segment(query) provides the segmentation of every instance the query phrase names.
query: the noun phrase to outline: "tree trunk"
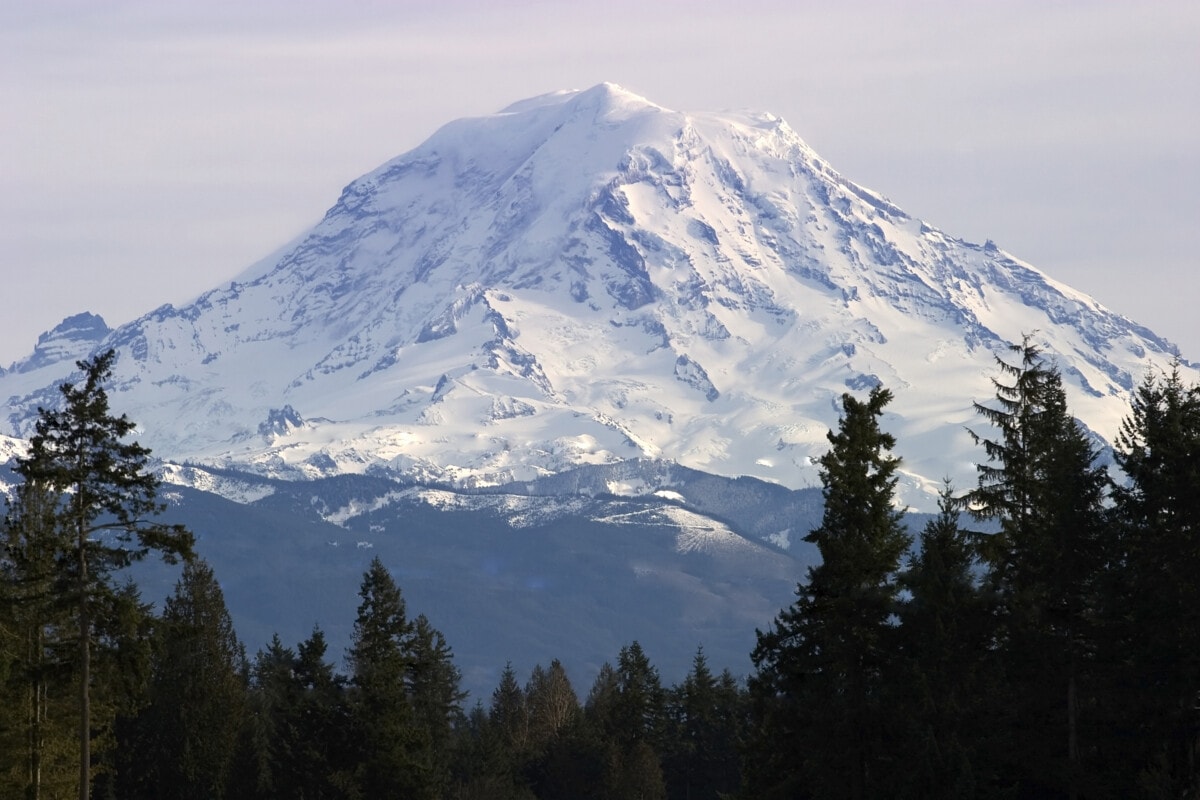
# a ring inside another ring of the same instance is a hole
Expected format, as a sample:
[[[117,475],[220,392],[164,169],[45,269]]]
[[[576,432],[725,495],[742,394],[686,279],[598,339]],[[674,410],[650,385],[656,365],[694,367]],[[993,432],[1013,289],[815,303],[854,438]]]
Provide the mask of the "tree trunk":
[[[29,686],[28,731],[28,780],[27,797],[31,800],[40,800],[42,764],[42,756],[44,745],[44,735],[43,722],[46,716],[45,704],[47,699],[44,671],[43,631],[39,621],[29,632],[29,644],[28,665],[33,671]]]
[[[1070,800],[1076,800],[1078,792],[1077,787],[1077,778],[1079,774],[1077,730],[1077,703],[1076,680],[1073,667],[1068,679],[1067,696],[1068,728],[1068,752],[1069,772],[1068,776],[1069,796]]]
[[[87,601],[87,582],[86,533],[81,530],[79,536],[80,593],[79,601],[80,671],[80,759],[79,800],[89,800],[90,790],[90,697],[89,693],[90,671],[90,624]]]

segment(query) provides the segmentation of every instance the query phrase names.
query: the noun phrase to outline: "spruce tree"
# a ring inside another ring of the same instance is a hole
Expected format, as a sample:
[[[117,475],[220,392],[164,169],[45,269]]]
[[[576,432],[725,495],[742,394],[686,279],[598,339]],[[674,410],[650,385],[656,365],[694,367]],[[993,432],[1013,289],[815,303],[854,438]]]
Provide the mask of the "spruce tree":
[[[512,664],[508,662],[501,674],[500,682],[493,692],[489,714],[490,725],[502,747],[514,763],[520,762],[527,756],[530,742],[530,722],[526,696],[517,679]]]
[[[126,580],[96,616],[93,668],[94,683],[100,690],[92,709],[95,758],[93,796],[101,798],[135,798],[136,794],[126,790],[127,777],[137,777],[144,764],[144,754],[139,750],[138,723],[147,703],[152,670],[152,643],[156,621],[152,604],[142,600],[140,589],[132,580]]]
[[[200,559],[187,563],[172,595],[166,600],[158,634],[150,690],[150,704],[143,715],[146,721],[145,754],[153,769],[154,797],[219,799],[228,795],[226,789],[246,699],[244,652],[236,636],[222,591],[211,568]]]
[[[309,638],[293,649],[284,646],[276,634],[265,650],[258,651],[251,669],[245,721],[240,736],[228,795],[247,798],[296,798],[300,800],[326,800],[354,796],[351,729],[345,694],[345,680],[326,659],[327,645],[321,628],[315,628]]]
[[[999,638],[1014,710],[1020,725],[1014,732],[1008,768],[1022,792],[1076,796],[1084,785],[1083,755],[1095,742],[1081,742],[1081,714],[1092,668],[1097,631],[1095,610],[1109,550],[1104,508],[1108,477],[1086,432],[1069,413],[1059,372],[1045,361],[1030,337],[1009,349],[1018,357],[1013,364],[997,357],[1000,377],[993,379],[996,405],[975,404],[976,409],[998,432],[994,438],[972,433],[989,459],[978,466],[978,486],[968,494],[968,507],[979,520],[997,520],[1000,530],[989,538],[984,549],[991,583],[1002,607]]]
[[[485,769],[489,776],[491,793],[500,798],[518,798],[528,794],[526,774],[532,760],[530,718],[526,695],[517,678],[510,661],[501,673],[500,682],[492,693],[485,726],[483,730]]]
[[[461,674],[453,661],[453,653],[441,632],[434,628],[425,615],[420,613],[414,622],[409,645],[410,661],[407,678],[408,692],[413,711],[415,725],[421,732],[426,752],[424,759],[429,766],[432,789],[438,796],[444,792],[450,781],[450,751],[453,732],[463,721],[462,702],[467,694],[460,689]]]
[[[875,387],[865,402],[845,394],[839,430],[828,433],[831,448],[820,460],[825,506],[822,524],[805,538],[820,550],[821,563],[809,569],[807,580],[798,586],[795,604],[781,612],[768,632],[758,631],[758,644],[752,656],[757,671],[751,682],[757,739],[743,792],[759,798],[800,796],[862,798],[885,795],[888,787],[888,752],[893,748],[882,700],[885,675],[894,665],[892,628],[897,606],[896,574],[910,542],[893,502],[899,458],[891,454],[895,438],[881,430],[879,420],[892,395],[886,388]]]
[[[232,772],[231,783],[240,796],[249,798],[295,797],[294,782],[296,777],[295,718],[299,707],[294,676],[297,668],[297,658],[294,650],[285,646],[275,633],[266,647],[257,652],[250,667],[247,706]]]
[[[543,800],[599,800],[614,797],[613,771],[620,752],[610,731],[618,699],[619,683],[613,664],[605,662],[600,668],[582,708],[567,712],[567,696],[574,696],[564,673],[556,691],[560,698],[552,706],[562,712],[562,717],[555,711],[554,718],[562,720],[562,724],[544,746],[544,751],[534,766],[531,783],[537,797]],[[535,710],[543,707],[534,692],[529,696],[529,703]]]
[[[622,648],[617,668],[607,662],[601,666],[586,700],[581,724],[551,748],[541,793],[557,798],[579,797],[584,798],[658,798],[665,794],[659,757],[654,745],[661,729],[664,696],[657,674],[637,642]]]
[[[618,694],[619,699],[615,716],[618,735],[626,745],[638,741],[645,741],[656,750],[661,743],[665,721],[665,693],[657,670],[650,661],[639,642],[635,640],[620,650],[617,662]]]
[[[433,765],[429,761],[429,734],[418,724],[408,689],[409,674],[412,667],[411,644],[414,628],[406,613],[406,605],[399,589],[381,561],[375,557],[364,575],[359,595],[361,599],[349,649],[351,711],[356,732],[357,788],[364,797],[432,798],[436,796]]]
[[[893,700],[906,732],[894,757],[907,765],[905,781],[896,787],[895,795],[916,798],[959,798],[987,796],[995,782],[990,755],[996,744],[996,730],[1004,721],[1003,709],[990,705],[998,679],[994,665],[992,606],[989,594],[977,581],[978,560],[970,533],[960,527],[959,504],[947,482],[939,499],[939,514],[927,523],[899,581],[909,597],[901,604],[898,643],[901,660],[893,688]]]
[[[740,782],[738,745],[742,730],[741,708],[742,697],[736,682],[727,671],[719,677],[711,672],[702,647],[694,655],[692,668],[681,684],[673,687],[668,704],[670,725],[664,768],[669,797],[691,798],[695,800],[715,800],[719,797],[732,795],[738,790]]]
[[[488,717],[488,711],[478,702],[465,719],[463,724],[456,729],[452,789],[448,796],[463,800],[526,800],[534,797],[522,776],[516,773],[517,768]]]
[[[0,609],[5,617],[0,625],[0,650],[4,664],[3,719],[0,723],[0,772],[6,779],[8,793],[34,799],[62,793],[63,785],[75,786],[78,775],[77,764],[62,759],[72,734],[69,721],[77,711],[70,688],[76,680],[73,654],[77,648],[77,633],[72,634],[72,609],[67,578],[60,566],[56,520],[60,497],[42,485],[25,481],[16,487],[4,521],[0,568]]]
[[[599,669],[584,704],[584,711],[590,727],[596,728],[606,737],[615,732],[617,711],[619,703],[620,679],[616,670],[610,662],[605,662]]]
[[[170,562],[191,550],[191,537],[183,528],[150,520],[165,508],[156,498],[158,479],[148,470],[149,450],[134,442],[124,441],[136,427],[125,415],[112,415],[104,385],[111,377],[116,351],[111,351],[76,364],[83,373],[83,383],[64,383],[60,387],[64,405],[58,409],[40,408],[27,455],[17,459],[16,473],[24,481],[62,500],[54,511],[53,542],[57,563],[69,580],[69,595],[75,604],[78,654],[79,758],[78,797],[89,800],[91,779],[91,642],[95,614],[112,593],[111,574],[155,550]]]
[[[612,796],[648,799],[665,797],[665,789],[660,756],[664,739],[666,718],[666,695],[657,671],[638,642],[634,641],[620,650],[615,671],[598,677],[597,687],[599,691],[589,701],[589,706],[608,757],[606,784]],[[600,685],[600,677],[606,680]]]
[[[291,773],[297,789],[290,796],[312,800],[328,800],[345,796],[350,783],[347,759],[346,737],[349,732],[349,718],[345,700],[345,680],[326,659],[327,645],[323,631],[316,627],[309,638],[299,644],[292,674],[295,702],[291,712],[290,731],[294,732],[294,741],[289,749],[291,756]]]
[[[1200,770],[1195,755],[1200,749],[1200,554],[1200,386],[1184,386],[1177,364],[1166,376],[1148,375],[1138,388],[1116,441],[1114,456],[1126,479],[1113,489],[1115,525],[1119,534],[1116,561],[1119,570],[1108,584],[1106,607],[1113,634],[1105,650],[1106,659],[1117,666],[1112,693],[1110,722],[1119,734],[1109,753],[1137,766],[1124,785],[1132,796],[1137,782],[1168,797],[1200,793]]]

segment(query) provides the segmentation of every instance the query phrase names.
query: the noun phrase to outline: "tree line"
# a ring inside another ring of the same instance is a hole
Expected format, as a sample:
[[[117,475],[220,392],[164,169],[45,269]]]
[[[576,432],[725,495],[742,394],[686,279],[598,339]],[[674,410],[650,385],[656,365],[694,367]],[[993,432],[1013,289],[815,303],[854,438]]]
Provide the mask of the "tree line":
[[[997,362],[994,399],[975,406],[985,426],[970,432],[983,451],[976,486],[957,496],[947,485],[937,515],[912,543],[892,502],[899,460],[880,422],[892,394],[880,386],[864,401],[845,396],[843,418],[820,465],[826,506],[822,524],[809,535],[823,559],[798,586],[796,602],[759,633],[750,685],[752,721],[745,753],[743,796],[759,798],[1065,798],[1196,797],[1200,784],[1196,758],[1200,735],[1200,388],[1184,386],[1177,365],[1166,375],[1148,375],[1136,390],[1111,454],[1120,478],[1109,475],[1094,439],[1069,412],[1060,375],[1028,338]]]
[[[894,499],[900,459],[883,424],[892,392],[879,385],[864,399],[842,396],[842,415],[819,465],[825,505],[821,524],[807,535],[822,557],[798,583],[795,601],[758,633],[748,680],[711,669],[701,648],[683,681],[667,687],[637,641],[624,646],[580,697],[559,661],[537,666],[524,681],[507,665],[490,697],[469,703],[448,642],[424,615],[410,617],[400,588],[377,559],[366,570],[344,672],[331,660],[321,629],[292,647],[275,638],[250,658],[236,636],[215,575],[193,551],[188,531],[152,521],[160,507],[144,448],[122,443],[134,426],[109,412],[103,385],[111,372],[112,352],[81,363],[83,385],[64,384],[62,409],[42,412],[4,522],[0,570],[0,797],[211,798],[1032,798],[1193,797],[1200,791],[1200,389],[1184,385],[1177,368],[1143,379],[1109,454],[1069,412],[1060,374],[1028,337],[998,361],[992,401],[975,404],[982,424],[969,432],[982,451],[976,485],[962,492],[946,482],[937,515],[914,537]],[[159,614],[114,573],[152,552],[184,562],[181,578]]]

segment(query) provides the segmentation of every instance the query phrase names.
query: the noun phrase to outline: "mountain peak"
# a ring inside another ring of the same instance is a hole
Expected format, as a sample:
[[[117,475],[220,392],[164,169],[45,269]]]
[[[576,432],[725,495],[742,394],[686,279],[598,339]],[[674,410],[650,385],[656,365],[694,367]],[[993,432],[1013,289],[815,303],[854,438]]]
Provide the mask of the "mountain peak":
[[[111,331],[101,316],[84,312],[67,317],[52,329],[41,334],[31,355],[13,365],[13,372],[27,372],[65,362],[73,369],[75,361],[87,356]]]
[[[602,114],[624,111],[661,108],[645,98],[613,82],[602,82],[587,89],[561,90],[541,95],[514,103],[502,109],[501,114],[522,113],[541,108],[569,105],[575,108],[591,108]]]
[[[522,100],[497,114],[449,122],[422,145],[352,182],[320,223],[268,265],[181,308],[163,307],[111,334],[121,399],[158,455],[298,476],[373,471],[476,485],[528,479],[578,466],[649,457],[729,476],[749,475],[796,488],[818,484],[814,459],[825,451],[842,393],[884,384],[896,393],[888,422],[907,465],[905,502],[932,508],[944,474],[969,481],[978,456],[963,429],[973,418],[971,400],[989,394],[994,355],[1032,329],[1062,370],[1076,415],[1102,437],[1114,436],[1136,379],[1174,356],[1169,343],[995,247],[970,244],[910,217],[880,196],[842,178],[773,114],[671,112],[612,83]],[[0,398],[13,398],[0,416],[16,434],[26,430],[42,394],[0,374]]]
[[[666,110],[645,98],[615,83],[605,82],[575,93],[569,103],[575,107],[593,109],[600,116],[614,116],[629,115],[649,110]]]

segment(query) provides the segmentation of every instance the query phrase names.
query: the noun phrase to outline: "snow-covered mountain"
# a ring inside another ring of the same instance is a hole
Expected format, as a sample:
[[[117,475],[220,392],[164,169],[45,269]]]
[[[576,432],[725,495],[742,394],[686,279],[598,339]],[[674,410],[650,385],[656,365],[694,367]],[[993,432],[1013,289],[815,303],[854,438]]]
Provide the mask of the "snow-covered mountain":
[[[40,335],[32,354],[12,365],[11,369],[17,372],[27,372],[65,362],[69,366],[79,359],[86,358],[112,331],[100,316],[85,312],[67,318],[54,328]]]
[[[979,454],[962,428],[977,424],[970,402],[990,397],[995,354],[1030,331],[1063,371],[1073,410],[1098,436],[1111,438],[1127,408],[1128,392],[1149,369],[1168,366],[1176,351],[1170,343],[994,246],[958,240],[841,177],[775,115],[755,113],[684,113],[668,110],[610,83],[521,101],[494,115],[451,122],[422,145],[352,182],[321,222],[282,253],[180,308],[165,305],[112,332],[90,314],[73,317],[40,340],[34,354],[0,375],[1,433],[21,438],[78,356],[94,348],[118,348],[113,404],[141,424],[140,440],[162,458],[295,478],[371,472],[476,487],[526,480],[576,467],[638,459],[661,460],[724,476],[751,475],[795,489],[818,484],[813,460],[828,448],[824,433],[837,422],[840,395],[884,383],[897,395],[886,423],[905,462],[904,501],[925,509],[944,475],[969,483]]]

